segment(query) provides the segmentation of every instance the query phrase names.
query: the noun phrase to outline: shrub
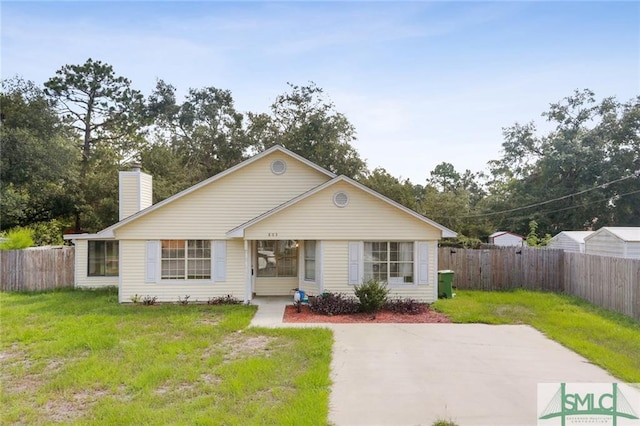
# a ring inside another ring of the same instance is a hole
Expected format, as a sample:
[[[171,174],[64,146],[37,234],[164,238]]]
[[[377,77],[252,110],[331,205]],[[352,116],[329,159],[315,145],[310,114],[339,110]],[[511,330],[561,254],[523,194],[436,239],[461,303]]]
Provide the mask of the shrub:
[[[311,311],[318,314],[329,315],[336,315],[357,313],[360,307],[358,301],[352,297],[346,296],[340,293],[324,293],[323,295],[309,298],[308,304]]]
[[[183,300],[179,295],[178,299],[178,303],[182,305],[188,305],[189,303],[189,301],[190,295],[186,295]]]
[[[141,303],[144,305],[155,305],[157,300],[157,297],[155,296],[152,297],[148,295],[141,299]]]
[[[33,236],[33,230],[26,228],[16,228],[9,230],[5,236],[6,240],[1,242],[0,243],[0,250],[15,250],[22,249],[30,247],[34,245]]]
[[[230,295],[225,295],[227,296],[220,297],[216,297],[208,299],[207,304],[210,305],[233,305],[240,304],[244,303],[241,300],[237,299]]]
[[[59,221],[54,219],[48,222],[41,222],[32,224],[28,227],[33,230],[33,237],[35,245],[39,246],[52,245],[64,245],[63,234],[63,230],[65,226]]]
[[[384,306],[388,299],[389,290],[385,284],[375,280],[370,280],[367,282],[355,287],[354,292],[360,303],[360,307],[363,312],[371,313],[375,313],[381,310]]]
[[[420,303],[413,299],[407,298],[403,299],[392,299],[388,300],[384,306],[385,310],[396,313],[416,315],[425,312],[426,308],[424,304]]]

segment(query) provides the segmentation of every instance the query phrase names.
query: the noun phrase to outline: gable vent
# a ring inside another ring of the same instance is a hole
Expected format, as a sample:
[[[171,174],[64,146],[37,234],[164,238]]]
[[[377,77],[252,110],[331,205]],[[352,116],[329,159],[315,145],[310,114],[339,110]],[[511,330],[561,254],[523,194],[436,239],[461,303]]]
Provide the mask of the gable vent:
[[[286,163],[282,160],[280,159],[276,159],[278,160],[274,160],[271,164],[271,172],[277,175],[280,175],[285,173],[287,167]]]
[[[341,208],[347,206],[349,202],[349,196],[344,192],[338,192],[334,194],[333,199],[334,203],[336,206]]]

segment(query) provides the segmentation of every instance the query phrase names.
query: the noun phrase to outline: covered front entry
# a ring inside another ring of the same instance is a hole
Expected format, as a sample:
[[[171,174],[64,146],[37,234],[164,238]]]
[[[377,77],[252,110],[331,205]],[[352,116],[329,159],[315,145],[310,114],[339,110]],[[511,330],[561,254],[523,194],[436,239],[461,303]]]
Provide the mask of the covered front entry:
[[[293,290],[299,286],[299,275],[300,265],[299,254],[301,251],[298,240],[257,240],[252,242],[252,283],[253,293],[257,296],[281,296],[293,294]]]

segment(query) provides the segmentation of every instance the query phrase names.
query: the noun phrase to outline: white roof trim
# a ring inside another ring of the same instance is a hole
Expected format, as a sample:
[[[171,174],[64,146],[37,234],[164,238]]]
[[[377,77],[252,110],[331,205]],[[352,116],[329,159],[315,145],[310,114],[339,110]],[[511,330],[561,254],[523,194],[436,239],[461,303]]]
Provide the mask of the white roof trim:
[[[312,189],[269,211],[264,213],[249,221],[227,232],[227,238],[238,238],[244,236],[244,231],[249,227],[289,207],[313,195],[322,190],[339,182],[346,182],[393,206],[426,223],[442,231],[442,238],[451,238],[456,237],[457,233],[433,221],[373,190],[343,175],[341,175]]]
[[[115,238],[113,233],[100,233],[94,234],[84,233],[82,234],[69,234],[63,235],[63,240],[110,240]]]
[[[336,178],[335,174],[325,169],[289,150],[279,145],[274,146],[234,166],[211,177],[176,194],[162,201],[134,214],[99,232],[101,234],[107,232],[111,232],[118,228],[154,211],[161,207],[174,201],[209,184],[253,163],[258,160],[275,152],[280,152],[291,157],[324,174],[331,178]]]
[[[596,231],[586,237],[585,236],[585,241],[592,238],[597,235],[601,233],[607,232],[624,242],[640,242],[640,227],[602,227]]]

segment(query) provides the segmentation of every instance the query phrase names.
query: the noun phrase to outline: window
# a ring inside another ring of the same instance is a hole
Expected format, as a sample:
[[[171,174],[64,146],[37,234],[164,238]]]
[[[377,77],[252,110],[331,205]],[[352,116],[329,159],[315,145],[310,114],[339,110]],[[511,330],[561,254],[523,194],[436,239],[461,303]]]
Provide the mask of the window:
[[[298,243],[294,240],[283,240],[279,241],[273,240],[265,240],[261,241],[257,241],[257,277],[297,277],[297,265],[298,259],[297,255],[298,249]]]
[[[414,255],[413,242],[364,242],[364,281],[375,280],[391,284],[396,284],[413,283]]]
[[[161,279],[165,280],[204,279],[211,279],[211,245],[209,240],[162,240],[161,245]]]
[[[316,241],[304,241],[304,279],[308,281],[315,281],[316,277]]]
[[[88,241],[88,276],[119,276],[119,246],[118,241]]]

